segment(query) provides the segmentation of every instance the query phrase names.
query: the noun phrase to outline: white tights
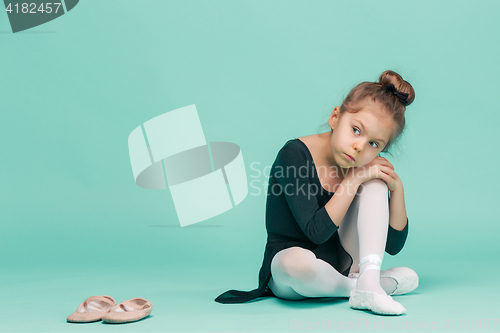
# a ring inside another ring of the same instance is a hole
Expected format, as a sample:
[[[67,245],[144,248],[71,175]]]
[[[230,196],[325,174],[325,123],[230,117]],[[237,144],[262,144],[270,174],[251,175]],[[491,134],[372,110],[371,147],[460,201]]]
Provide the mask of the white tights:
[[[381,294],[388,294],[396,288],[396,281],[391,278],[380,278],[380,270],[366,270],[359,276],[357,284],[355,279],[346,277],[340,273],[328,263],[316,257],[312,251],[299,247],[291,247],[278,252],[274,257],[271,263],[271,279],[269,283],[270,288],[277,297],[290,300],[297,300],[309,297],[349,297],[351,290],[355,288],[374,291]],[[337,231],[343,248],[350,254],[353,260],[350,273],[359,273],[359,260],[369,254],[377,254],[383,259],[387,237],[389,222],[388,188],[385,182],[379,179],[373,179],[361,185],[340,225]],[[362,265],[361,269],[372,263],[368,262]]]

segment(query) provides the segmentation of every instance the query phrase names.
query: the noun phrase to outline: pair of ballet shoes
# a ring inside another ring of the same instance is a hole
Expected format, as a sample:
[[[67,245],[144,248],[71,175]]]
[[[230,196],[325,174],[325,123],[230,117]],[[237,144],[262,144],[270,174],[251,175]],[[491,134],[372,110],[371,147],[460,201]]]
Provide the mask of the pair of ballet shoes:
[[[73,323],[88,323],[102,320],[103,322],[110,323],[124,323],[133,322],[149,316],[152,310],[153,304],[144,298],[134,298],[117,304],[115,300],[111,296],[103,295],[101,296],[91,296],[79,305],[76,311],[67,317],[67,321]]]

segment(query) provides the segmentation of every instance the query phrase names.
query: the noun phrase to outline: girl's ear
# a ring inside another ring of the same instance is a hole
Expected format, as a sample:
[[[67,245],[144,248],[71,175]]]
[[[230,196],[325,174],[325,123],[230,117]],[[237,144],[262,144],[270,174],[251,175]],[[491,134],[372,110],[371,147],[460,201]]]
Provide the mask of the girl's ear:
[[[332,112],[329,119],[329,124],[332,131],[333,131],[333,127],[334,127],[336,122],[337,122],[340,115],[340,109],[337,105]],[[334,117],[334,113],[336,118],[337,119],[333,120],[332,117]]]

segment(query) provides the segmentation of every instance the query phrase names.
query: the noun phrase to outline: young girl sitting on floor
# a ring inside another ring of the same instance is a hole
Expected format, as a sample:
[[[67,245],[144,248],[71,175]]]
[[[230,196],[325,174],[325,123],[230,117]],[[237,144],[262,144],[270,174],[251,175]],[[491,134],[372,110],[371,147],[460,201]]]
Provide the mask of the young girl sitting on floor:
[[[404,200],[403,184],[389,161],[377,155],[387,151],[403,131],[405,123],[404,114],[407,106],[413,102],[415,94],[413,87],[394,71],[384,71],[377,82],[362,82],[351,90],[340,107],[336,106],[329,117],[328,123],[332,131],[288,140],[279,151],[270,173],[266,206],[266,226],[268,237],[262,266],[259,273],[259,288],[249,292],[230,290],[214,299],[221,303],[243,303],[258,297],[273,296],[289,300],[298,300],[313,297],[349,297],[349,303],[353,309],[368,309],[377,314],[392,315],[401,315],[407,310],[390,296],[412,292],[418,285],[418,275],[409,267],[398,267],[380,271],[384,251],[394,256],[401,251],[407,238],[408,224]]]

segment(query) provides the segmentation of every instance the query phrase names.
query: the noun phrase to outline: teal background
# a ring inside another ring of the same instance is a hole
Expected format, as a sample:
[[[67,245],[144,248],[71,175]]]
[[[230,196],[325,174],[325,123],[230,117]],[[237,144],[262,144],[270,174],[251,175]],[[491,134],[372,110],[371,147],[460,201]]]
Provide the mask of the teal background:
[[[500,331],[500,324],[488,329],[476,327],[480,320],[499,319],[498,253],[500,249],[497,186],[499,110],[497,104],[500,50],[500,1],[185,1],[88,1],[81,1],[70,13],[43,25],[13,35],[5,12],[0,14],[0,110],[1,114],[0,213],[0,316],[2,332],[103,332],[306,331],[290,327],[290,321],[312,322],[327,319],[339,323],[358,320],[407,326],[399,331],[427,331],[429,322],[437,322],[441,331],[460,331],[460,320],[480,331]],[[405,316],[384,317],[350,309],[347,298],[295,302],[269,298],[245,304],[225,305],[212,300],[227,289],[252,290],[256,287],[266,239],[265,224],[266,178],[254,169],[268,172],[279,150],[288,139],[323,132],[329,113],[359,81],[374,81],[386,69],[395,70],[414,86],[417,98],[407,111],[407,128],[392,155],[386,155],[403,182],[410,229],[405,248],[395,257],[385,254],[383,268],[408,265],[420,275],[420,287],[408,295],[394,297],[408,309]],[[253,179],[262,192],[250,187],[248,198],[230,211],[197,224],[180,228],[169,190],[145,190],[135,185],[128,155],[127,137],[134,128],[157,115],[195,103],[207,141],[232,141],[241,147],[249,182]],[[65,320],[87,296],[107,294],[119,301],[142,296],[155,304],[150,318],[126,325],[68,324]],[[366,331],[370,327],[362,324],[356,331]]]

